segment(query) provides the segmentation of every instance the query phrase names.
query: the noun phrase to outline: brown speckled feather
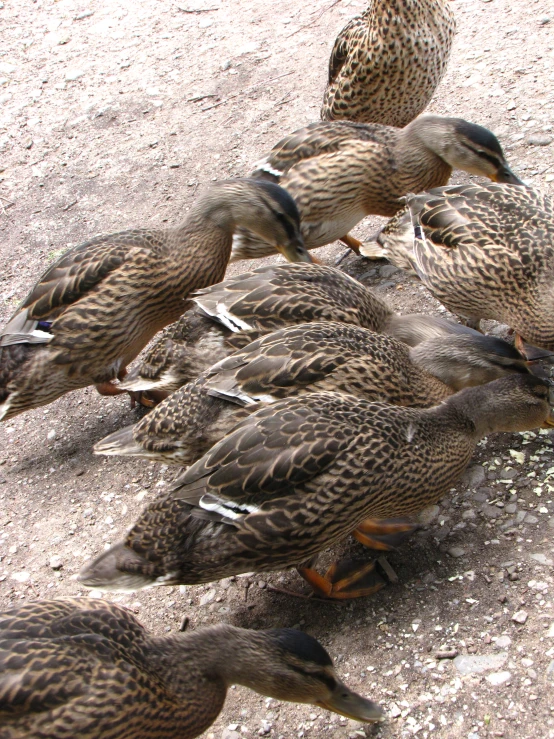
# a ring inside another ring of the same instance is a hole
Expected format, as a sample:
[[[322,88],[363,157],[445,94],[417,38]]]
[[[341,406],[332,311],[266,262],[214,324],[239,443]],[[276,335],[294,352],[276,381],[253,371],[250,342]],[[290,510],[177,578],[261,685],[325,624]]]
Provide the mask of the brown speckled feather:
[[[456,389],[490,381],[510,372],[526,372],[523,357],[507,343],[494,337],[468,334],[431,339],[418,345],[415,350],[389,336],[380,335],[363,328],[346,324],[321,322],[289,327],[274,332],[248,345],[212,367],[199,378],[176,391],[136,424],[116,431],[95,445],[95,453],[113,455],[136,456],[182,465],[191,464],[227,433],[243,417],[252,411],[256,402],[271,403],[283,398],[312,392],[329,391],[405,406],[429,407],[448,397]]]
[[[330,657],[315,638],[293,629],[249,630],[223,624],[165,637],[152,637],[126,609],[99,599],[74,598],[29,603],[0,614],[0,739],[192,739],[207,729],[220,713],[229,685],[238,683],[276,699],[319,704],[338,711],[346,698],[351,714],[364,721],[378,720],[383,714],[377,705],[353,692],[339,680]]]
[[[45,272],[2,331],[0,338],[0,375],[4,383],[1,391],[4,401],[0,411],[0,418],[8,418],[24,411],[50,402],[70,390],[91,384],[100,385],[124,376],[126,364],[132,361],[157,331],[178,318],[189,307],[186,298],[191,291],[222,280],[229,257],[233,232],[237,223],[249,223],[278,244],[300,244],[297,209],[290,197],[280,188],[251,180],[236,180],[217,184],[195,205],[184,225],[176,229],[128,231],[96,238],[70,250]],[[12,348],[18,344],[27,345],[24,352]]]
[[[461,391],[430,410],[398,407],[333,393],[314,393],[284,400],[254,412],[178,478],[174,490],[146,509],[124,540],[100,556],[81,573],[81,580],[91,587],[143,587],[150,584],[201,583],[248,571],[266,571],[302,564],[328,546],[345,537],[366,518],[383,519],[411,515],[439,499],[451,487],[467,465],[479,439],[494,430],[527,430],[543,424],[550,414],[548,385],[530,375],[512,375],[482,386]]]
[[[383,254],[403,267],[408,263],[434,295],[451,310],[465,317],[474,319],[489,318],[508,324],[530,343],[552,350],[554,346],[554,204],[551,198],[527,187],[491,184],[441,188],[423,195],[409,198],[407,210],[388,224],[379,238],[385,248]],[[413,227],[405,228],[403,223],[412,220],[421,227],[421,237],[414,240]]]
[[[121,386],[131,390],[158,388],[171,392],[191,380],[218,360],[261,335],[288,325],[325,320],[339,321],[364,326],[376,331],[381,331],[392,312],[384,302],[361,284],[340,270],[313,264],[287,264],[266,266],[228,279],[210,289],[199,290],[194,298],[198,306],[190,310],[153,345],[142,362],[132,370]]]
[[[519,182],[507,168],[500,144],[490,131],[460,119],[429,115],[422,115],[402,129],[389,126],[338,121],[313,123],[290,134],[275,145],[271,152],[256,164],[252,176],[275,182],[286,188],[295,199],[301,215],[301,228],[306,248],[311,249],[345,237],[352,228],[367,215],[393,216],[401,206],[400,199],[410,193],[417,193],[446,184],[454,167],[499,181]],[[275,253],[273,248],[247,229],[237,229],[233,242],[232,260],[263,257]]]
[[[170,393],[193,379],[215,362],[262,335],[286,326],[319,321],[332,321],[357,325],[374,331],[390,333],[412,346],[434,336],[466,331],[465,327],[433,316],[396,316],[385,302],[362,284],[338,269],[315,264],[285,264],[264,266],[200,291],[193,298],[198,307],[188,311],[177,323],[170,327],[148,351],[141,363],[131,370],[121,387],[131,390],[159,389]]]
[[[83,598],[33,603],[0,614],[0,739],[17,739],[23,736],[47,736],[51,739],[68,739],[101,737],[105,739],[149,739],[194,737],[213,722],[223,704],[226,686],[207,681],[192,660],[188,660],[188,695],[176,692],[169,668],[172,660],[165,658],[164,640],[150,637],[130,613],[115,605],[100,600]]]
[[[446,69],[455,32],[455,19],[448,0],[370,0],[369,8],[360,16],[351,19],[338,35],[331,53],[328,82],[320,117],[325,120],[341,119],[403,127],[425,110]]]

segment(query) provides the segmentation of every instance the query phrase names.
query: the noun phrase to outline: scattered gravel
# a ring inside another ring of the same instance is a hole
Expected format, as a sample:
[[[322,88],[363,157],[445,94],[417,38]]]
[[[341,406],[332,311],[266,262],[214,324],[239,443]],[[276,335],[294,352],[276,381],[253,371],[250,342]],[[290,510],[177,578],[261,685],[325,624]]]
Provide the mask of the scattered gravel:
[[[332,41],[348,19],[365,8],[363,0],[296,4],[286,0],[148,2],[119,0],[113,3],[39,0],[31,4],[0,3],[3,26],[0,53],[0,255],[0,318],[4,323],[37,277],[63,250],[96,234],[136,226],[165,227],[179,222],[201,192],[217,179],[244,174],[284,134],[317,119]],[[131,609],[156,634],[177,633],[186,615],[189,629],[221,621],[254,628],[297,626],[319,638],[336,660],[338,673],[350,686],[384,705],[389,721],[372,729],[312,706],[295,706],[265,699],[239,687],[231,690],[224,710],[206,739],[292,738],[481,739],[554,739],[551,687],[554,683],[554,494],[554,458],[551,431],[500,434],[483,441],[461,482],[419,518],[423,528],[398,551],[386,555],[399,580],[373,597],[350,603],[321,603],[278,593],[266,586],[308,592],[294,571],[225,579],[207,586],[159,588],[137,593],[87,595],[112,599]],[[95,457],[90,449],[101,437],[140,418],[124,398],[103,398],[88,388],[0,426],[0,609],[38,598],[84,594],[73,577],[83,563],[117,540],[172,478],[172,469],[138,460]],[[472,120],[495,130],[515,171],[545,192],[554,193],[552,6],[544,0],[466,0],[452,3],[460,26],[449,70],[430,110]],[[377,289],[398,311],[448,314],[422,287],[391,266],[350,257],[343,264],[346,271]],[[320,572],[339,556],[369,556],[359,543],[349,541],[321,557]],[[384,221],[373,217],[353,231],[358,238],[369,238]],[[318,258],[331,265],[344,247],[334,245],[318,251]],[[460,672],[458,664],[484,664],[492,665],[481,671]],[[505,337],[507,328],[486,321],[486,330]],[[455,172],[454,184],[475,180]],[[521,610],[528,614],[524,623],[511,620]],[[232,265],[234,275],[252,265]]]

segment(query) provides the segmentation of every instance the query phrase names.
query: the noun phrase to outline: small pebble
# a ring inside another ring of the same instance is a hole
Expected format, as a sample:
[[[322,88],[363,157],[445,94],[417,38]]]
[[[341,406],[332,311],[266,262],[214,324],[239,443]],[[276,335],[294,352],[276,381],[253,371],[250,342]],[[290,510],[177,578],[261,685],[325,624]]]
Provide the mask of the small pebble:
[[[520,624],[525,624],[528,618],[528,614],[525,610],[522,610],[515,612],[512,617],[512,621],[513,621]]]
[[[211,589],[205,593],[200,599],[200,605],[205,605],[209,603],[214,599],[216,594],[216,590],[215,589]]]
[[[496,640],[495,645],[497,648],[504,649],[508,648],[511,645],[512,641],[510,637],[506,635],[502,635]]]
[[[454,660],[454,664],[458,672],[463,675],[476,674],[482,673],[491,670],[497,670],[504,665],[509,655],[505,652],[498,654],[476,655],[459,655]]]
[[[49,562],[49,566],[54,570],[58,570],[62,568],[63,567],[63,563],[61,557],[57,555],[53,555],[50,559]]]
[[[498,686],[503,684],[507,682],[511,679],[511,673],[507,671],[500,671],[498,672],[493,672],[486,676],[486,680],[493,686]]]

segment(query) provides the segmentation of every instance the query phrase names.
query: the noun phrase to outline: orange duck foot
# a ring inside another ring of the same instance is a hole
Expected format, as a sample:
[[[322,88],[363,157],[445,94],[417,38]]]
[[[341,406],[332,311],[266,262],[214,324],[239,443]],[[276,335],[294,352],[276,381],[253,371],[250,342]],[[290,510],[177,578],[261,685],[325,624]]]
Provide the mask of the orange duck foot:
[[[420,527],[408,518],[386,519],[375,519],[369,518],[365,520],[354,530],[353,535],[358,541],[369,548],[381,551],[388,551],[397,549],[401,544]]]
[[[339,239],[340,241],[350,248],[355,254],[360,255],[360,247],[362,246],[362,242],[349,234],[347,234]]]
[[[149,409],[153,408],[168,397],[169,393],[162,391],[150,390],[148,391],[128,391],[131,399],[131,408],[134,408],[137,403]]]
[[[114,384],[110,381],[98,384],[95,386],[99,394],[106,396],[112,396],[121,394],[127,392]]]
[[[377,572],[375,563],[362,560],[352,560],[348,559],[334,564],[330,567],[324,577],[311,568],[307,567],[297,567],[298,572],[310,585],[316,595],[324,598],[342,600],[366,596],[374,594],[386,585],[384,578]]]

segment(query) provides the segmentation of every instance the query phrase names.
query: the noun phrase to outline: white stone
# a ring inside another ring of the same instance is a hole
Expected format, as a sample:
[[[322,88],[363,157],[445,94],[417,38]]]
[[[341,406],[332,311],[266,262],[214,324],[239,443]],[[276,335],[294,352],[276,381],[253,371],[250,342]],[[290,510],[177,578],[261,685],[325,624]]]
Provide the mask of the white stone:
[[[57,555],[53,555],[50,559],[49,561],[49,565],[52,569],[56,570],[60,569],[63,565],[63,563],[61,557]]]
[[[512,641],[510,637],[506,635],[502,635],[496,640],[495,644],[497,648],[505,649],[509,647],[511,645]]]
[[[462,675],[477,674],[502,667],[509,655],[505,652],[499,654],[477,655],[459,655],[453,661],[455,667]]]
[[[202,596],[200,600],[200,605],[205,605],[213,600],[216,594],[216,590],[215,589],[211,589]]]
[[[27,582],[30,578],[30,573],[25,571],[23,571],[19,572],[13,573],[11,577],[18,582],[23,583]]]
[[[65,77],[65,81],[75,81],[83,77],[86,73],[84,70],[75,68],[67,70]]]
[[[511,673],[508,671],[501,671],[492,673],[486,676],[486,680],[493,686],[498,686],[503,684],[507,682],[511,679]]]

